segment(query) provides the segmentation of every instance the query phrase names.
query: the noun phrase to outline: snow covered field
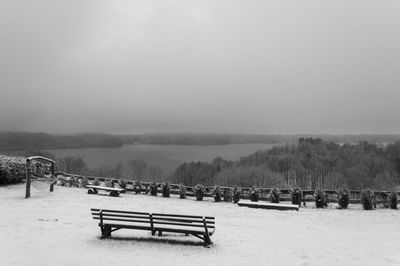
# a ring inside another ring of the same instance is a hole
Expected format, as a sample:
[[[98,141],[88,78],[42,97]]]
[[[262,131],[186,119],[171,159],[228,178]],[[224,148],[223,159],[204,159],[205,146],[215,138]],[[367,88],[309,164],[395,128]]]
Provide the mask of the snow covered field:
[[[122,194],[119,198],[97,195],[88,195],[84,189],[74,188],[56,187],[55,192],[41,191],[32,188],[32,197],[24,200],[24,185],[0,187],[0,265],[190,265],[400,265],[400,210],[384,210],[362,211],[358,205],[351,205],[349,210],[324,209],[302,208],[298,211],[280,211],[239,207],[232,203],[216,203],[209,201],[197,202],[193,198],[187,199],[153,197],[146,195]],[[152,237],[148,231],[122,230],[113,233],[113,239],[99,240],[100,231],[96,221],[92,219],[90,212],[91,207],[151,212],[161,212],[216,216],[216,232],[211,238],[215,245],[210,248],[204,248],[200,239],[190,236],[166,234],[162,237]]]

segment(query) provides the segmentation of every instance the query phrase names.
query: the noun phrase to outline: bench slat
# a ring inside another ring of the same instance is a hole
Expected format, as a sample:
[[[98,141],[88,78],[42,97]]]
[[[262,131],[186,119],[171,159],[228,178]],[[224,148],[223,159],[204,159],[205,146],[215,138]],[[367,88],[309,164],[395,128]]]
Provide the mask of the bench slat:
[[[200,223],[203,224],[203,220],[202,219],[194,220],[180,218],[176,218],[172,217],[171,218],[167,217],[154,217],[154,214],[153,216],[153,220],[173,221],[178,222],[196,223]],[[149,215],[141,215],[143,216],[137,215],[127,215],[115,214],[104,213],[103,211],[102,215],[104,220],[104,217],[118,217],[125,218],[144,219],[149,219]],[[206,223],[209,224],[215,224],[215,221],[208,221],[206,218]],[[92,213],[92,215],[96,217],[101,215],[98,214],[100,213]]]
[[[94,212],[100,212],[98,211],[102,210],[104,214],[106,212],[114,213],[118,213],[135,214],[143,215],[147,215],[150,213],[143,212],[139,212],[123,211],[114,210],[100,209],[96,209],[92,208],[91,211]]]
[[[198,218],[202,219],[203,217],[207,219],[215,219],[215,217],[207,216],[200,216],[186,215],[170,214],[157,213],[153,213],[153,216],[160,216],[167,217],[165,216],[174,217],[181,217],[194,218]]]
[[[121,224],[104,224],[106,225],[113,226],[111,227],[118,228],[122,228],[120,229],[125,228],[130,229],[147,230],[151,230],[151,227],[149,226],[132,225]]]
[[[199,227],[204,228],[204,225],[188,223],[183,223],[165,222],[155,221],[153,217],[153,223],[154,225],[158,224],[171,225],[183,226],[194,227]],[[142,223],[149,223],[150,225],[150,221],[149,219],[145,220],[127,219],[123,219],[107,218],[103,216],[103,223],[106,224],[104,221],[119,221],[123,222]],[[99,220],[101,219],[99,217],[95,217],[92,219]],[[208,226],[206,227],[213,228],[215,227],[211,225]]]
[[[170,232],[179,233],[198,234],[203,234],[204,232],[204,230],[187,229],[188,230],[175,228],[163,227],[154,227],[154,230],[157,231]],[[131,229],[148,230],[152,230],[151,229],[150,225],[149,227],[133,225],[119,224],[104,224],[111,226],[115,228],[119,228],[124,229],[122,228]],[[209,231],[209,234],[211,237],[214,231]]]
[[[155,230],[159,230],[165,232],[183,233],[196,234],[203,234],[206,232],[203,230],[184,230],[175,228],[161,227],[155,227]],[[213,231],[209,231],[209,236],[212,236],[213,232],[214,234],[214,229]]]
[[[204,217],[202,216],[187,215],[173,214],[154,213],[152,213],[153,217],[158,216],[163,216],[176,217],[180,217],[185,218],[183,217],[190,218],[198,218],[202,219]],[[134,214],[149,215],[149,213],[144,212],[140,212],[122,211],[114,210],[102,209],[103,213],[107,212],[118,213]],[[207,216],[203,216],[207,219],[215,219],[215,217]],[[97,212],[98,212],[101,210],[92,208],[91,210]]]

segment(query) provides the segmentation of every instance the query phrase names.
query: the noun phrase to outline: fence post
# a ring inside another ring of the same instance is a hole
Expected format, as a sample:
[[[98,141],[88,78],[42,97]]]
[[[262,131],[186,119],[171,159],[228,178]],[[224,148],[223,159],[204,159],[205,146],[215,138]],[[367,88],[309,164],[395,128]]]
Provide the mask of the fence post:
[[[152,213],[149,213],[150,222],[151,228],[151,232],[154,237],[155,233],[153,221]]]
[[[26,161],[26,189],[25,198],[29,198],[30,196],[31,177],[31,166],[30,161],[28,158]]]
[[[57,181],[53,181],[50,185],[50,192],[53,192],[54,190],[54,185],[55,185]]]
[[[50,166],[51,174],[53,177],[55,173],[55,163],[53,162],[51,162],[51,168]]]

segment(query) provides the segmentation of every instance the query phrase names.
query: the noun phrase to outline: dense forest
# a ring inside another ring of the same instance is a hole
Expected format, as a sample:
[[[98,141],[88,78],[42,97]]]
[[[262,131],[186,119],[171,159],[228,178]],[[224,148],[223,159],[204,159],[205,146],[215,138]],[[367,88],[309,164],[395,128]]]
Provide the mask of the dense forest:
[[[13,132],[0,132],[0,151],[30,150],[51,149],[76,148],[101,147],[120,147],[125,144],[147,144],[170,145],[220,145],[233,144],[256,143],[272,144],[287,143],[291,143],[295,144],[302,135],[266,135],[244,134],[192,134],[188,133],[154,134],[124,135],[94,134],[58,135],[43,133]],[[325,141],[332,141],[336,143],[351,144],[357,143],[361,141],[366,141],[370,143],[377,143],[382,144],[391,143],[400,140],[400,135],[311,135],[312,138],[319,138]]]
[[[198,183],[209,185],[215,184],[249,186],[254,185],[260,187],[300,187],[304,189],[336,189],[340,188],[359,189],[368,188],[389,190],[400,184],[400,141],[384,146],[380,146],[363,141],[356,144],[339,144],[312,138],[300,138],[297,144],[288,144],[281,146],[276,146],[269,150],[262,150],[242,158],[238,161],[228,161],[221,158],[214,159],[211,163],[201,162],[182,163],[172,176],[174,182],[192,185]]]

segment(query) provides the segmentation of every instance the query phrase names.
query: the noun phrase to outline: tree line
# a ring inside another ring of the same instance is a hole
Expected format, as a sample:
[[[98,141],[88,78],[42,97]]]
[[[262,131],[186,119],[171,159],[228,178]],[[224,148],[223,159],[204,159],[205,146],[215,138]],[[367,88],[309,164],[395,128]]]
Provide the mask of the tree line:
[[[83,158],[79,156],[67,156],[62,158],[56,158],[56,169],[62,172],[83,175],[112,178],[119,179],[123,178],[126,179],[146,181],[157,181],[161,182],[165,179],[165,175],[159,167],[147,164],[144,160],[130,160],[125,164],[118,162],[113,165],[107,164],[103,164],[98,167],[94,169],[90,169],[87,165]],[[127,177],[124,173],[128,172],[130,173]],[[127,169],[127,171],[123,170]]]
[[[209,185],[213,184],[267,187],[299,187],[303,189],[333,189],[346,188],[354,190],[369,188],[389,190],[400,184],[400,141],[383,146],[362,141],[357,144],[340,144],[324,141],[318,138],[300,138],[297,144],[288,144],[274,147],[269,150],[260,150],[237,161],[228,161],[218,157],[210,163],[202,162],[183,163],[176,170],[173,175],[174,182],[192,185],[198,183]]]

